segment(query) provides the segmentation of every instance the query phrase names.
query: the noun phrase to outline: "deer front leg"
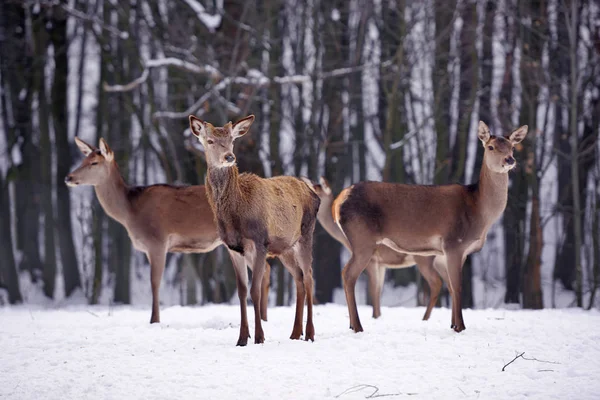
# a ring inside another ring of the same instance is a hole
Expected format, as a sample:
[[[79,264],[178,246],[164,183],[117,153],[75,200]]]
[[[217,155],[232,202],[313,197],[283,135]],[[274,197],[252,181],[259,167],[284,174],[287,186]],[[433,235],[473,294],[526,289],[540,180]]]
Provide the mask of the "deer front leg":
[[[264,343],[264,334],[261,322],[261,297],[263,277],[265,272],[266,255],[267,255],[266,249],[263,244],[255,243],[254,250],[253,271],[252,278],[251,293],[255,314],[255,344]]]
[[[229,251],[230,256],[234,269],[236,278],[236,282],[240,304],[241,319],[239,336],[236,346],[246,346],[247,342],[250,337],[247,314],[247,310],[248,274],[245,259],[240,254],[233,251]]]
[[[462,269],[464,258],[459,254],[451,253],[447,255],[447,259],[446,266],[447,268],[452,300],[452,323],[451,327],[455,332],[460,332],[466,329],[462,315]]]
[[[165,266],[166,251],[162,250],[155,250],[152,252],[148,252],[147,257],[150,263],[151,269],[151,279],[152,301],[152,311],[150,323],[160,323],[160,314],[159,293],[160,285]]]
[[[265,261],[265,271],[263,277],[262,283],[261,306],[261,317],[263,321],[267,321],[267,313],[269,293],[270,281],[271,267],[269,263]]]

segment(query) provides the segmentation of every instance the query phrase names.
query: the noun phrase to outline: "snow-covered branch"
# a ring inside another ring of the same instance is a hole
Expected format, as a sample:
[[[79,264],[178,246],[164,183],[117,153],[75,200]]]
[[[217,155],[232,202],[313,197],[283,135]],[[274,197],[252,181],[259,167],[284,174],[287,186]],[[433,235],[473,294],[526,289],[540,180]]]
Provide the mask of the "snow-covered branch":
[[[222,16],[217,14],[217,15],[207,13],[204,6],[195,0],[181,0],[184,2],[195,12],[198,18],[203,25],[205,25],[210,32],[214,32],[221,24]]]

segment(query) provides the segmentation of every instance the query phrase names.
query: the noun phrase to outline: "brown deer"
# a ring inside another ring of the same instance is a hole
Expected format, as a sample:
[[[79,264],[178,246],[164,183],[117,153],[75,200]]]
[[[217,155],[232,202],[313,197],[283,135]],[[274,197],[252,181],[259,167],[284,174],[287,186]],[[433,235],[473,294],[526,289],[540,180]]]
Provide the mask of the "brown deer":
[[[358,276],[366,267],[379,245],[384,245],[398,252],[420,256],[434,256],[434,266],[447,281],[452,300],[452,315],[451,328],[458,332],[465,329],[461,305],[461,272],[466,256],[481,249],[484,245],[489,228],[500,216],[506,207],[508,187],[508,173],[516,164],[513,155],[514,146],[526,137],[528,126],[522,126],[505,137],[491,135],[488,126],[480,120],[477,134],[485,149],[479,182],[466,186],[457,184],[433,186],[413,185],[373,182],[361,182],[343,190],[333,208],[334,220],[341,228],[347,238],[352,254],[342,273],[350,320],[350,326],[356,332],[363,331],[356,307],[355,286]]]
[[[130,187],[125,182],[114,159],[114,154],[104,139],[100,139],[99,150],[76,137],[75,142],[85,157],[80,166],[65,178],[67,186],[92,185],[103,208],[108,215],[125,227],[135,249],[145,253],[151,266],[152,310],[150,323],[160,323],[159,304],[159,289],[164,269],[167,252],[194,253],[210,252],[222,243],[218,235],[213,213],[206,197],[206,190],[204,186],[174,186],[161,184],[141,187]],[[267,298],[270,272],[270,268],[267,264],[262,284],[265,300],[261,305],[261,314],[266,319]]]
[[[220,238],[229,248],[232,259],[238,258],[246,261],[253,271],[251,293],[255,315],[255,343],[264,343],[264,334],[261,323],[261,311],[258,307],[261,298],[260,283],[263,276],[266,257],[277,256],[293,276],[296,286],[297,298],[295,320],[290,339],[299,339],[303,334],[302,327],[305,298],[307,305],[306,340],[314,340],[314,330],[312,308],[313,300],[312,251],[313,233],[320,201],[316,193],[300,179],[286,176],[265,179],[249,173],[239,174],[233,152],[234,140],[246,134],[254,120],[253,114],[233,124],[229,122],[224,127],[216,127],[191,115],[189,116],[191,131],[204,145],[208,169],[206,180],[207,196],[215,214]],[[250,336],[246,309],[247,283],[247,270],[238,266],[245,265],[239,261],[236,265],[237,285],[241,308],[241,325],[237,345],[244,346]]]
[[[381,314],[381,296],[386,269],[397,269],[410,267],[416,264],[419,271],[427,282],[430,290],[429,297],[429,302],[422,320],[428,320],[437,301],[442,287],[442,281],[433,266],[433,256],[426,257],[397,252],[384,245],[378,245],[367,265],[366,270],[369,282],[368,289],[373,305],[373,318],[378,318]],[[324,177],[320,177],[319,184],[306,180],[307,184],[311,185],[321,200],[321,204],[317,216],[318,221],[325,230],[335,239],[350,250],[350,245],[346,237],[334,220],[331,207],[339,200],[334,198],[330,185]]]

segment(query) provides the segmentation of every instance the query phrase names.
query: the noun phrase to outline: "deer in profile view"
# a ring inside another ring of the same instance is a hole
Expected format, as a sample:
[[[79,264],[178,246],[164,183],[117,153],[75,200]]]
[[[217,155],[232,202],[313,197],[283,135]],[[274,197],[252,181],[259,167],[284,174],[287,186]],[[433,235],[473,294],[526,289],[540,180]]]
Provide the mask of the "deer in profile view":
[[[206,190],[204,186],[174,186],[162,184],[147,186],[127,186],[114,159],[114,154],[104,139],[100,139],[99,149],[76,137],[75,142],[82,153],[86,156],[79,167],[65,178],[65,183],[69,186],[92,185],[103,209],[109,216],[125,227],[135,249],[145,253],[150,263],[151,269],[152,311],[150,323],[160,323],[159,304],[159,288],[165,266],[166,252],[193,253],[203,253],[211,251],[222,243],[218,235],[213,213],[206,197]],[[262,285],[263,292],[268,293],[269,273],[266,273]],[[261,305],[266,319],[266,300]],[[266,268],[270,271],[268,264]]]
[[[232,259],[244,260],[252,269],[251,297],[254,304],[255,322],[255,343],[264,343],[264,334],[261,323],[261,311],[258,306],[261,299],[260,283],[263,276],[266,257],[277,256],[295,279],[297,298],[295,318],[291,339],[299,339],[303,335],[302,324],[305,299],[307,305],[306,340],[314,340],[312,254],[313,233],[320,201],[316,193],[304,182],[298,178],[283,176],[266,179],[247,173],[239,174],[233,149],[234,140],[247,133],[255,118],[251,115],[233,124],[229,122],[221,128],[190,115],[189,119],[191,131],[203,143],[208,167],[206,181],[207,195],[216,218],[219,236],[228,248]],[[241,315],[240,333],[237,345],[245,346],[250,336],[249,331],[246,304],[248,278],[246,269],[238,267],[244,262],[235,262],[238,293],[240,299]]]
[[[384,282],[386,269],[397,269],[410,267],[416,264],[419,271],[427,282],[429,286],[429,302],[422,320],[428,320],[437,301],[442,287],[442,281],[439,274],[434,270],[433,263],[434,256],[419,256],[398,252],[384,245],[378,245],[366,267],[366,271],[368,278],[368,291],[372,300],[373,318],[378,318],[381,314],[381,295]],[[307,184],[311,185],[321,200],[321,204],[317,216],[319,223],[330,235],[350,251],[350,245],[347,238],[333,219],[332,208],[340,200],[335,198],[328,182],[324,177],[320,177],[319,184],[306,180]]]
[[[452,300],[452,315],[451,328],[458,332],[465,330],[461,304],[461,282],[462,268],[467,255],[479,251],[484,245],[488,231],[493,223],[501,216],[507,204],[508,186],[508,173],[516,164],[513,154],[514,145],[519,143],[526,137],[528,126],[522,126],[505,137],[491,135],[488,126],[480,120],[478,128],[478,137],[484,147],[484,153],[479,182],[469,185],[456,184],[432,186],[399,184],[376,182],[361,182],[343,190],[333,208],[334,221],[340,226],[348,241],[352,255],[342,272],[345,293],[349,311],[350,325],[355,332],[363,331],[357,311],[355,295],[355,286],[358,276],[366,267],[379,246],[384,245],[398,252],[427,257],[434,256],[434,267],[447,281]]]

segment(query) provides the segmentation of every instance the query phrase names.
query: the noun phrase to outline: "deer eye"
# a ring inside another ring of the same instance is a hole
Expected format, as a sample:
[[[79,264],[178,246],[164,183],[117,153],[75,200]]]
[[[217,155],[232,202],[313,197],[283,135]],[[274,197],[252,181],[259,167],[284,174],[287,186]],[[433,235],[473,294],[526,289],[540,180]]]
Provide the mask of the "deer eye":
[[[214,144],[214,141],[210,139],[207,139],[207,144],[211,145]]]
[[[91,165],[96,165],[99,163],[97,162],[92,162]]]
[[[492,146],[488,146],[489,151],[490,150],[494,150],[494,147]]]

